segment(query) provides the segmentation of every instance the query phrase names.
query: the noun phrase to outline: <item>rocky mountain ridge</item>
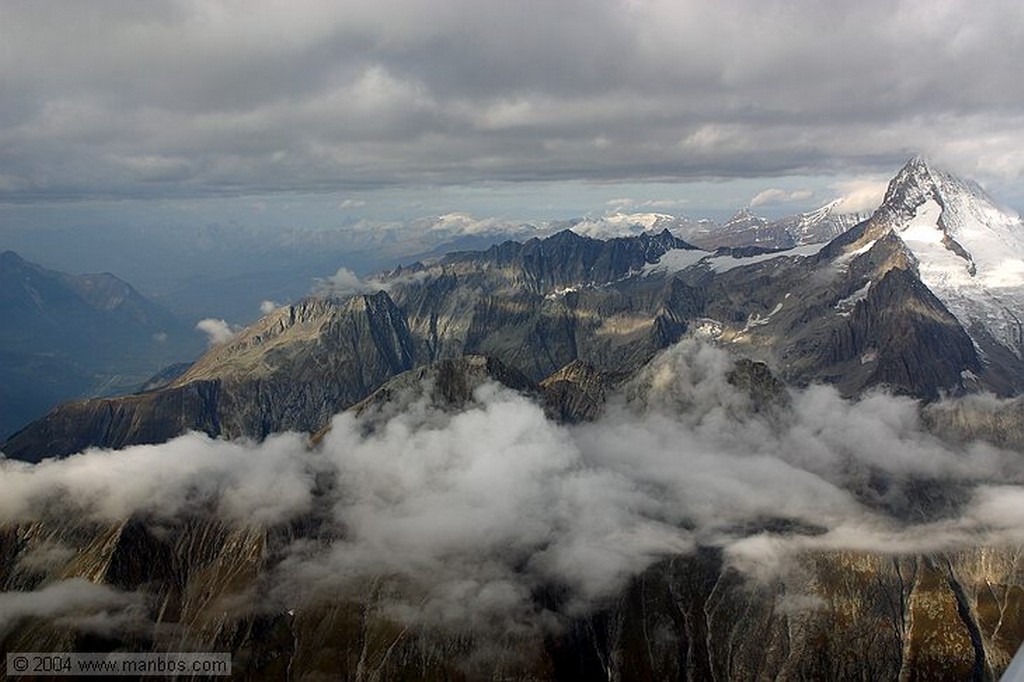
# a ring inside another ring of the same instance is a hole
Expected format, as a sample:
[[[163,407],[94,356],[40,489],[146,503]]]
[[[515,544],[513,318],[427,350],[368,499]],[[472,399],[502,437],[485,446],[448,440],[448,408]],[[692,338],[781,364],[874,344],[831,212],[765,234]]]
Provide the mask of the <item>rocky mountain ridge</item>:
[[[577,361],[600,373],[633,372],[659,351],[691,332],[767,365],[785,381],[796,385],[829,382],[851,397],[876,386],[928,400],[981,389],[1009,396],[1024,390],[1024,367],[1012,348],[991,341],[1000,334],[975,317],[962,320],[922,278],[922,253],[907,245],[906,226],[930,189],[920,189],[930,176],[917,158],[894,178],[885,202],[875,215],[826,244],[772,252],[741,250],[704,252],[666,232],[603,241],[564,231],[545,239],[503,243],[480,252],[458,252],[390,272],[368,283],[377,293],[315,297],[277,310],[209,353],[166,387],[142,396],[63,407],[11,439],[3,448],[11,456],[39,459],[56,443],[107,445],[130,442],[129,436],[86,439],[57,437],[63,430],[105,434],[106,428],[79,428],[80,421],[106,423],[110,410],[154,416],[127,420],[140,432],[167,434],[190,424],[213,435],[261,437],[283,429],[319,430],[335,412],[357,402],[394,375],[417,366],[465,355],[490,356],[539,383]],[[182,405],[169,427],[145,426],[158,415],[142,405],[158,400]],[[167,397],[195,393],[200,385],[216,386],[216,418],[194,401]],[[974,210],[958,198],[956,216],[989,211],[987,203]],[[66,446],[51,453],[71,454]]]

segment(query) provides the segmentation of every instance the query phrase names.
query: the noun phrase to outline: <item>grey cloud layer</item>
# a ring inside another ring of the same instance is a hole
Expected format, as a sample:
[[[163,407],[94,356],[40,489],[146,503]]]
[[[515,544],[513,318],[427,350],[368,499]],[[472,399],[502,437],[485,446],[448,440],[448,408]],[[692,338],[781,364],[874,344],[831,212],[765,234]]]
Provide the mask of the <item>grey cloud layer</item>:
[[[0,197],[108,195],[160,195],[330,189],[398,183],[461,183],[487,179],[633,179],[753,176],[853,168],[890,170],[910,151],[927,150],[966,170],[1015,177],[1024,164],[1024,93],[1017,85],[1018,65],[1024,61],[1024,10],[1018,2],[731,3],[603,0],[598,2],[314,2],[191,2],[135,3],[106,0],[94,3],[9,1],[0,8],[0,88]]]

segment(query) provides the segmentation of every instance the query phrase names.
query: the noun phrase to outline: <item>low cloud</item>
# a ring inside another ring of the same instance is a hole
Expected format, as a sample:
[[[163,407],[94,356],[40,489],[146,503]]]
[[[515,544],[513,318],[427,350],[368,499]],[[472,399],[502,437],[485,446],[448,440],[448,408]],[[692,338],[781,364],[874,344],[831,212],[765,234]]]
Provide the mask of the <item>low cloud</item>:
[[[237,331],[223,319],[210,318],[206,318],[196,323],[196,329],[206,334],[208,338],[208,345],[213,346],[225,343],[231,340],[236,335]]]
[[[52,583],[36,591],[0,592],[0,640],[25,618],[58,619],[62,624],[83,630],[102,633],[109,630],[112,626],[123,627],[126,621],[138,619],[141,603],[136,595],[119,592],[105,585],[96,584],[80,578],[75,578]]]
[[[606,202],[607,206],[614,210],[641,209],[669,210],[683,207],[689,203],[687,199],[659,199],[637,200],[626,198],[614,198]]]
[[[76,550],[57,541],[50,540],[42,542],[23,554],[18,559],[18,567],[34,572],[44,572],[69,560],[76,554]]]
[[[503,629],[539,628],[560,615],[543,610],[532,597],[540,587],[559,586],[566,596],[560,614],[580,613],[661,558],[690,552],[699,545],[721,547],[731,564],[755,578],[770,576],[798,553],[814,550],[920,552],[1004,542],[1024,537],[1024,464],[1019,456],[984,444],[948,445],[923,429],[916,401],[879,394],[850,402],[828,386],[793,390],[784,404],[762,410],[726,379],[734,362],[719,349],[686,340],[663,353],[611,399],[598,421],[569,427],[552,422],[532,399],[492,382],[478,389],[471,404],[459,412],[428,402],[427,392],[394,395],[402,409],[336,416],[322,442],[311,450],[304,434],[279,434],[261,443],[226,442],[191,433],[161,445],[130,447],[118,452],[94,451],[34,466],[0,459],[0,521],[27,521],[55,511],[87,519],[113,520],[136,514],[148,519],[211,513],[233,524],[276,525],[307,517],[333,542],[297,538],[271,572],[268,599],[275,609],[296,608],[322,598],[363,594],[369,585],[387,581],[389,616],[403,621]],[[957,491],[940,510],[916,506],[912,494],[922,482]],[[788,603],[789,609],[814,609],[813,599]]]
[[[655,199],[645,201],[640,204],[641,207],[648,207],[656,209],[666,209],[682,207],[689,203],[688,200],[682,199]]]
[[[328,277],[315,279],[312,291],[313,295],[324,296],[345,297],[355,295],[373,293],[382,288],[362,279],[351,270],[342,266],[332,275]]]
[[[887,181],[883,180],[862,178],[834,183],[831,188],[840,194],[840,202],[837,209],[843,213],[853,213],[864,214],[873,212],[882,203],[887,187]]]
[[[493,218],[477,218],[470,214],[461,212],[452,212],[432,218],[416,221],[410,226],[415,230],[425,230],[429,232],[441,233],[454,236],[487,235],[501,233],[517,229],[516,227]]]
[[[810,199],[813,195],[813,191],[804,189],[790,191],[777,188],[770,188],[762,191],[755,195],[749,202],[750,207],[781,205],[785,204],[802,202]]]
[[[279,434],[259,444],[243,441],[225,442],[192,432],[164,444],[132,446],[119,451],[92,450],[60,460],[47,460],[35,466],[0,459],[0,485],[5,492],[21,491],[16,495],[5,495],[0,501],[0,519],[26,521],[39,517],[49,504],[59,504],[86,518],[110,522],[139,512],[159,518],[170,518],[180,514],[214,513],[235,523],[275,523],[308,510],[314,473],[299,455],[304,450],[305,438],[297,434]]]

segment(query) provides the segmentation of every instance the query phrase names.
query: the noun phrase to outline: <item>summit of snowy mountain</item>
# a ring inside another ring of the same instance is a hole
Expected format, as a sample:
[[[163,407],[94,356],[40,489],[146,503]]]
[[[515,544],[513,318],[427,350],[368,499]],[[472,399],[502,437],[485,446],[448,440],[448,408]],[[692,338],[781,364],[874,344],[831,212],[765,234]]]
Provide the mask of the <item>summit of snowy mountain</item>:
[[[684,239],[704,249],[756,247],[766,249],[786,249],[828,242],[868,217],[864,215],[840,212],[841,200],[834,200],[814,210],[771,220],[755,214],[748,208],[741,209],[722,225],[707,224],[679,233]]]
[[[750,226],[754,225],[765,226],[770,222],[766,219],[753,213],[749,208],[743,208],[738,211],[727,221],[723,224],[723,228],[734,228],[740,226]]]
[[[934,165],[922,156],[915,156],[907,162],[889,183],[880,211],[908,214],[930,197],[943,204],[950,202],[957,204],[956,209],[963,209],[970,203],[989,206],[997,212],[1009,215],[1019,220],[1016,215],[995,207],[992,200],[976,182],[961,178],[946,170]]]
[[[599,217],[589,217],[565,223],[553,223],[551,228],[564,227],[570,229],[576,234],[597,239],[610,239],[620,237],[636,236],[644,233],[661,232],[666,229],[680,233],[712,224],[710,220],[693,220],[668,214],[652,212],[629,213],[621,212],[612,212]]]
[[[992,342],[1009,350],[1019,359],[1024,358],[1024,224],[1016,213],[997,206],[979,185],[935,167],[922,157],[915,157],[908,162],[891,181],[884,202],[873,217],[879,228],[896,233],[915,258],[920,279],[960,321],[983,353],[993,351]]]
[[[801,246],[827,242],[846,231],[861,221],[865,220],[868,216],[857,213],[840,212],[843,199],[835,199],[816,209],[776,221],[776,225],[780,226],[792,238],[794,246]]]

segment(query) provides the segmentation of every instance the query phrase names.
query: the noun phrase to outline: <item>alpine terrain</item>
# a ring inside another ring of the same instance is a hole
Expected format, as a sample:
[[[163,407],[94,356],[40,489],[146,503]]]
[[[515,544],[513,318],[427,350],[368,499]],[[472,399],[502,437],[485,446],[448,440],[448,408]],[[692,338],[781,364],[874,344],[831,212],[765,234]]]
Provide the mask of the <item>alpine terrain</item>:
[[[21,492],[0,504],[0,636],[6,651],[231,651],[236,671],[250,679],[997,679],[1024,639],[1024,431],[1024,222],[992,201],[979,186],[914,158],[893,177],[881,206],[869,216],[840,216],[835,206],[774,222],[744,211],[722,226],[653,216],[631,235],[598,239],[602,226],[583,221],[553,234],[420,261],[273,310],[184,369],[138,393],[65,402],[7,439],[0,464]]]

